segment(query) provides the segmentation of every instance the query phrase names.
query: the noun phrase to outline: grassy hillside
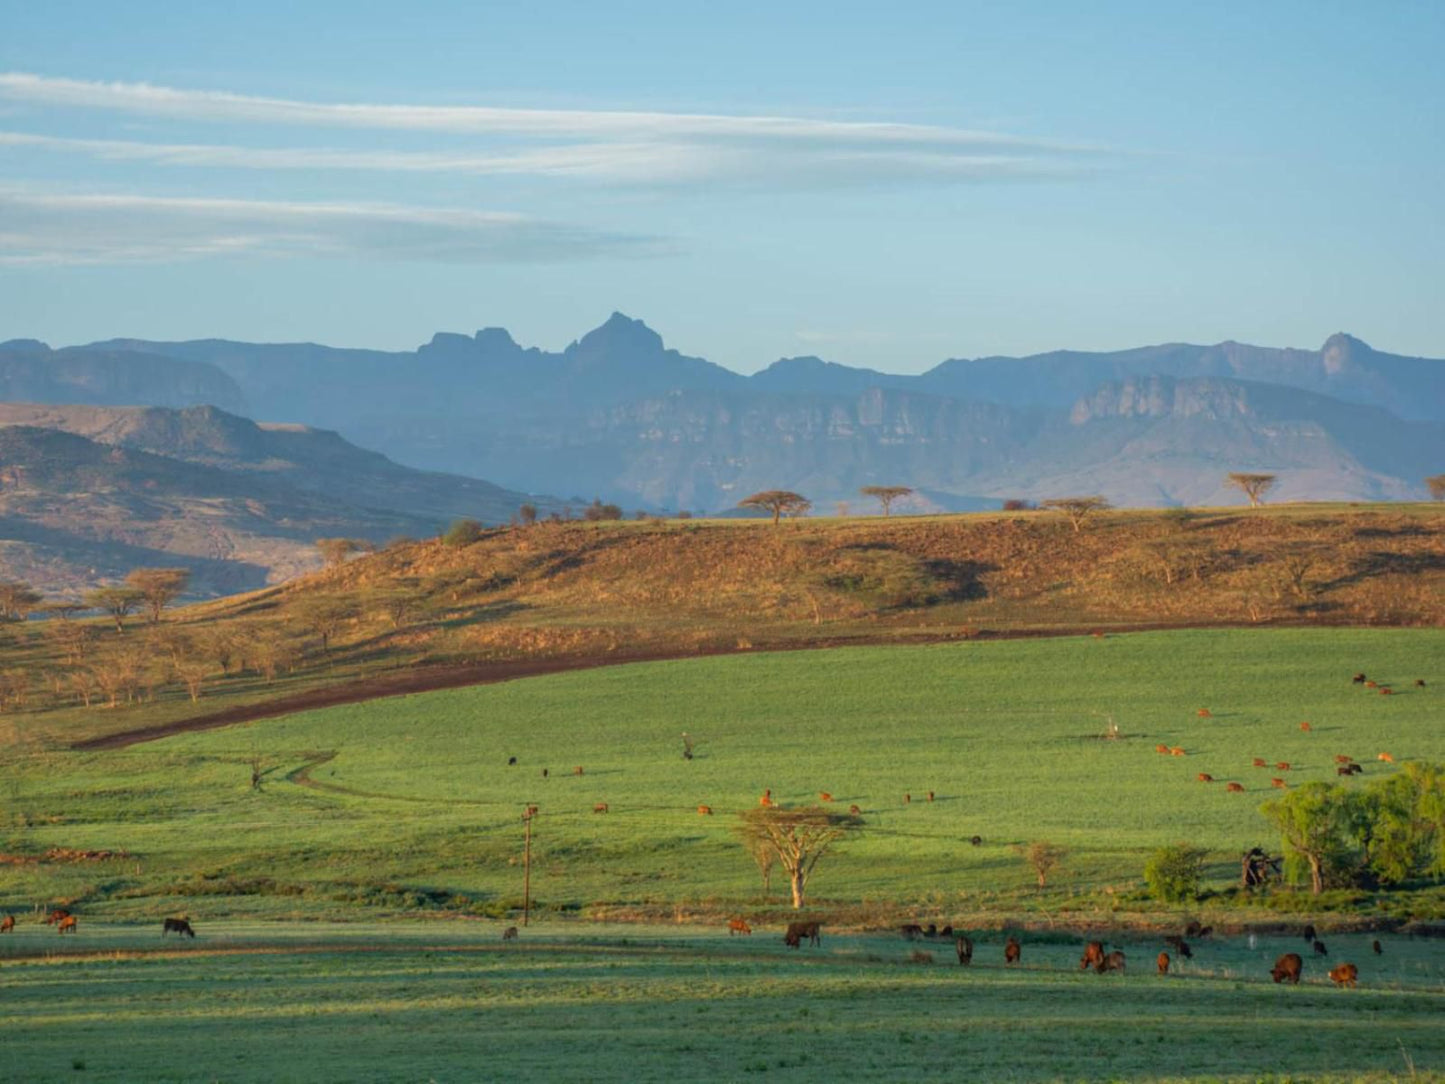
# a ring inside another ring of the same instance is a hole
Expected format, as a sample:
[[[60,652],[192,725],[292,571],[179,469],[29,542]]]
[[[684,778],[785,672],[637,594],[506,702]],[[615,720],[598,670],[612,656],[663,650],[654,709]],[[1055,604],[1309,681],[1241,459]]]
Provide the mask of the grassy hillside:
[[[1348,753],[1366,766],[1365,781],[1395,769],[1375,758],[1445,760],[1445,734],[1438,728],[1445,636],[1441,630],[1206,630],[716,657],[610,668],[356,704],[109,750],[40,752],[7,765],[10,850],[22,857],[0,871],[0,894],[13,901],[73,901],[89,915],[312,916],[426,910],[501,916],[520,902],[523,806],[536,802],[533,891],[545,908],[605,915],[783,908],[781,875],[770,898],[730,829],[767,788],[783,803],[813,803],[821,790],[860,808],[867,828],[820,867],[812,889],[818,905],[862,921],[911,910],[925,918],[1050,910],[1087,922],[1158,909],[1138,895],[1143,862],[1153,848],[1187,838],[1212,850],[1216,906],[1249,906],[1229,895],[1241,850],[1278,844],[1256,809],[1273,794],[1269,779],[1335,780],[1333,754]],[[1434,916],[1443,906],[1437,889],[1392,898],[1334,897],[1376,917]],[[1038,894],[1014,847],[1041,838],[1069,849],[1049,891]],[[1285,895],[1254,913],[1265,920],[1316,901]],[[1349,680],[1361,668],[1399,690],[1386,698]],[[1289,771],[1251,768],[1253,756],[1291,763]],[[1187,757],[1158,756],[1156,743],[1185,747]],[[684,730],[698,743],[691,762],[681,756]],[[252,762],[263,768],[264,786],[250,789]]]
[[[821,644],[915,642],[1149,627],[1228,626],[1439,627],[1445,617],[1445,517],[1439,505],[1351,507],[1302,505],[1248,511],[1116,512],[1089,518],[1076,533],[1064,518],[1047,513],[783,521],[572,522],[487,531],[471,544],[405,543],[275,588],[175,611],[150,630],[134,618],[124,635],[98,621],[81,651],[65,644],[59,622],[29,623],[0,630],[0,675],[20,692],[1,697],[15,726],[43,746],[327,690],[355,693],[502,677],[543,661],[562,666],[641,657],[672,657]],[[117,695],[86,681],[117,656],[131,656],[136,679]],[[183,667],[198,675],[194,703],[179,675]]]

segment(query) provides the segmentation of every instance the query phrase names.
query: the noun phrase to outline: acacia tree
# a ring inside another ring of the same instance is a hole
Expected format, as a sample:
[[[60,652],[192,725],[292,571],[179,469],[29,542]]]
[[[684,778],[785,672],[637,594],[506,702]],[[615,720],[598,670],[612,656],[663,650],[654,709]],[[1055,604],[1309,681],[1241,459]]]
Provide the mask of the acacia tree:
[[[358,540],[347,538],[321,538],[315,540],[315,544],[327,568],[339,567],[354,553],[362,551],[365,547]]]
[[[0,582],[0,620],[21,620],[41,607],[43,599],[39,593],[33,590],[29,584],[21,581]]]
[[[762,869],[762,862],[756,857],[760,848],[770,850],[789,877],[793,909],[800,909],[804,906],[807,881],[816,865],[836,843],[862,827],[863,820],[855,815],[837,812],[820,806],[792,809],[769,805],[742,812],[737,834]]]
[[[305,600],[295,608],[296,615],[303,627],[321,637],[323,655],[329,652],[329,643],[343,623],[355,616],[355,608],[348,599],[321,597]]]
[[[1259,506],[1265,493],[1275,486],[1277,479],[1275,474],[1243,472],[1232,472],[1227,475],[1227,482],[1245,493],[1249,500],[1252,508]]]
[[[163,609],[186,589],[191,574],[189,569],[182,568],[133,569],[126,577],[125,582],[131,588],[139,592],[149,611],[149,619],[152,624],[158,623]]]
[[[1083,522],[1092,513],[1108,509],[1110,505],[1109,501],[1102,496],[1093,496],[1069,497],[1048,499],[1040,502],[1040,507],[1059,511],[1066,515],[1076,533],[1080,531]]]
[[[776,525],[782,515],[796,516],[807,512],[811,507],[811,501],[796,492],[780,490],[758,492],[745,498],[738,502],[738,507],[763,509],[772,513],[773,521]]]
[[[862,495],[875,498],[880,502],[885,518],[890,515],[891,504],[896,500],[911,495],[914,491],[911,487],[903,486],[866,486],[859,489]]]
[[[1046,887],[1048,878],[1062,863],[1068,851],[1061,846],[1040,840],[1014,849],[1032,869],[1036,876],[1038,888],[1042,889]]]
[[[110,615],[114,621],[117,632],[124,632],[124,619],[138,608],[144,600],[141,592],[131,587],[110,586],[95,589],[83,595],[83,600],[88,608],[100,610]]]
[[[1425,483],[1432,498],[1438,500],[1445,500],[1445,474],[1439,474],[1425,478]]]

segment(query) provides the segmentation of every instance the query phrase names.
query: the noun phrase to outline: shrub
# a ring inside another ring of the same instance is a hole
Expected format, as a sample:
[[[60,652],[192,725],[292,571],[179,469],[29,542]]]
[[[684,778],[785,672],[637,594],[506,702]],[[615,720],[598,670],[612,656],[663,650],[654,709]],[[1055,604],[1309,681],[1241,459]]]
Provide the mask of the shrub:
[[[1152,895],[1162,902],[1183,902],[1198,899],[1207,851],[1186,843],[1159,848],[1145,865],[1144,878]]]
[[[476,542],[482,537],[483,525],[474,519],[460,519],[453,522],[442,537],[442,542],[446,545],[452,547],[461,547],[470,545]]]

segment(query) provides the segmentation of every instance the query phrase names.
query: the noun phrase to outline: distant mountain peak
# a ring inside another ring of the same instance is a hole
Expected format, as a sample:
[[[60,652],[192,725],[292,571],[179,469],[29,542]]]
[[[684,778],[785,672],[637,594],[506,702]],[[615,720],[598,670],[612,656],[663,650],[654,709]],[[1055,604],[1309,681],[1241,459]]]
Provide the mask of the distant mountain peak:
[[[485,352],[514,352],[521,349],[507,329],[500,327],[488,327],[479,330],[475,333],[474,340],[478,348]]]
[[[1373,351],[1368,344],[1344,332],[1337,332],[1329,337],[1321,348],[1320,354],[1322,364],[1326,372],[1332,376],[1340,373],[1350,366],[1362,354],[1368,354]]]
[[[42,341],[33,339],[18,338],[0,342],[0,351],[8,351],[16,353],[26,353],[47,354],[51,352],[50,346]]]
[[[661,336],[643,322],[614,311],[607,321],[584,336],[568,348],[567,354],[581,353],[585,354],[622,351],[639,354],[659,354],[665,350]]]

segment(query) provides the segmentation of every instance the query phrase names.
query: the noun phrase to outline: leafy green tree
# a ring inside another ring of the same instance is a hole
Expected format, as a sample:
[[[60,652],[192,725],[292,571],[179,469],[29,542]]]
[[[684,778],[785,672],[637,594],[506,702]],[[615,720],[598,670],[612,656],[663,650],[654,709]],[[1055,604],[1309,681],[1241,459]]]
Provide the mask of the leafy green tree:
[[[739,507],[761,509],[772,513],[773,521],[776,525],[782,515],[796,516],[804,514],[812,507],[811,501],[799,494],[789,491],[774,490],[755,493],[738,502]]]
[[[1371,833],[1371,800],[1363,794],[1338,785],[1314,781],[1290,790],[1282,797],[1263,804],[1259,809],[1279,831],[1286,856],[1286,874],[1294,879],[1307,872],[1313,893],[1318,894],[1331,882],[1352,882],[1366,864],[1365,844]]]
[[[759,854],[770,850],[789,877],[793,909],[804,907],[807,882],[818,862],[840,841],[862,828],[863,820],[855,815],[837,812],[821,806],[790,809],[774,805],[745,811],[736,832],[753,859],[767,873]]]
[[[132,570],[126,577],[126,584],[140,593],[149,611],[149,619],[152,624],[159,623],[161,611],[185,590],[189,582],[191,571],[185,568],[142,568]]]
[[[1152,895],[1162,902],[1183,902],[1198,899],[1208,850],[1182,842],[1157,849],[1145,865],[1144,877]]]
[[[1365,794],[1372,803],[1372,821],[1368,844],[1370,867],[1384,883],[1400,883],[1419,875],[1445,875],[1445,766],[1421,762],[1409,762],[1399,771],[1372,783]]]

